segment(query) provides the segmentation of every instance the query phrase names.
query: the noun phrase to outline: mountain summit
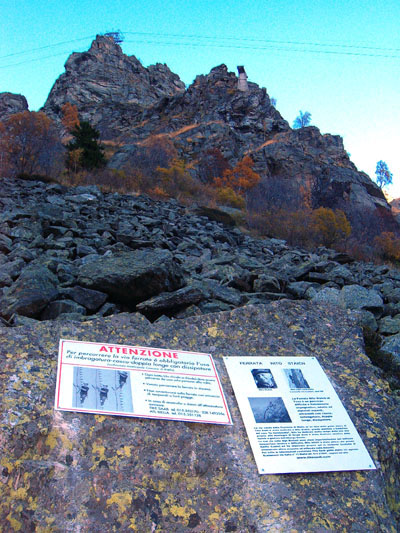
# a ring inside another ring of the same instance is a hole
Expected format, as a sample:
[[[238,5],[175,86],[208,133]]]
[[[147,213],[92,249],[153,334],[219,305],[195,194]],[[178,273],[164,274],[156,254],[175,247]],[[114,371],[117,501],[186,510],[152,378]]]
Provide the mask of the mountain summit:
[[[81,119],[88,121],[99,130],[103,140],[117,140],[123,147],[114,155],[109,164],[113,168],[120,169],[133,163],[137,149],[151,137],[165,138],[172,142],[180,158],[190,165],[193,177],[201,177],[204,163],[211,152],[233,166],[247,154],[254,160],[254,168],[262,178],[255,201],[263,209],[267,196],[273,202],[283,204],[301,202],[300,190],[306,193],[308,203],[313,207],[321,206],[344,210],[355,229],[371,226],[371,231],[393,230],[397,227],[383,193],[364,172],[359,172],[344,149],[342,137],[327,134],[323,136],[315,126],[293,130],[272,104],[266,90],[248,80],[243,66],[239,67],[238,76],[223,65],[213,68],[209,74],[198,76],[186,90],[182,81],[164,64],[156,64],[145,68],[135,56],[126,56],[110,36],[97,36],[87,52],[71,54],[65,65],[65,72],[56,81],[43,108],[46,114],[60,123],[62,105],[68,102],[77,106]]]
[[[107,142],[113,153],[107,165],[112,169],[131,171],[144,160],[143,151],[155,146],[168,147],[194,179],[212,183],[215,178],[222,178],[225,170],[234,167],[246,157],[261,180],[247,197],[247,205],[254,211],[262,213],[268,210],[284,209],[293,211],[306,206],[313,209],[324,207],[343,210],[352,225],[354,235],[373,237],[384,231],[399,232],[399,226],[380,188],[364,173],[358,171],[345,150],[341,136],[320,133],[315,125],[293,130],[273,104],[266,90],[248,79],[244,66],[238,66],[238,74],[229,71],[224,64],[215,67],[206,75],[198,75],[188,88],[165,64],[158,63],[145,68],[135,56],[127,56],[110,35],[98,35],[87,52],[71,54],[65,64],[65,72],[58,77],[42,109],[66,133],[62,121],[62,107],[68,103],[76,106],[81,121],[87,121],[100,132],[100,139]],[[0,115],[7,115],[27,106],[22,96],[2,93],[0,97]]]
[[[46,114],[57,121],[61,115],[61,107],[67,102],[77,106],[81,119],[88,121],[101,132],[103,138],[113,138],[124,131],[124,127],[133,124],[140,119],[143,110],[156,104],[162,99],[185,91],[185,85],[166,65],[158,64],[145,68],[135,56],[128,56],[123,53],[120,46],[111,37],[98,35],[87,52],[72,54],[65,63],[65,73],[58,78],[51,90],[43,109]]]

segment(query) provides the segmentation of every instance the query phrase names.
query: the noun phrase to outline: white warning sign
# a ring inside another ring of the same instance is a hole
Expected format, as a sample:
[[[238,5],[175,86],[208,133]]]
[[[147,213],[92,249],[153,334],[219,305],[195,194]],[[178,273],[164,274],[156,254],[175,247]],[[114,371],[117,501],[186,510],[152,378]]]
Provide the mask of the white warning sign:
[[[56,410],[62,410],[104,414],[220,424],[231,424],[231,418],[212,356],[208,354],[167,349],[99,343],[91,343],[72,340],[60,340],[55,405]]]

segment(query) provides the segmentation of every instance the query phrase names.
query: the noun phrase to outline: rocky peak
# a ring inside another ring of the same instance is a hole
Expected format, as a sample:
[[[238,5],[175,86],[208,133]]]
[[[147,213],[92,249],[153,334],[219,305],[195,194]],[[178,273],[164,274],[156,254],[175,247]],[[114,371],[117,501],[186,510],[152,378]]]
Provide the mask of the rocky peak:
[[[170,97],[184,91],[185,87],[177,75],[172,73],[167,66],[158,64],[146,69],[135,56],[128,56],[123,53],[120,46],[110,37],[98,35],[87,52],[71,54],[65,65],[65,72],[56,81],[44,106],[45,113],[60,123],[62,106],[67,102],[77,106],[81,119],[87,120],[101,132],[103,138],[114,138],[120,134],[122,124],[130,124],[139,118],[145,108],[155,105],[161,98]]]
[[[164,134],[171,138],[182,157],[191,161],[196,160],[206,151],[217,147],[230,162],[235,163],[253,146],[261,145],[268,137],[271,132],[290,131],[289,125],[272,105],[266,90],[253,83],[248,83],[248,90],[244,92],[238,89],[238,79],[235,73],[228,71],[227,66],[223,64],[212,69],[208,75],[198,75],[184,94],[162,101],[157,105],[147,109],[143,116],[145,120],[129,132],[139,141],[153,134]]]
[[[13,114],[24,111],[28,110],[28,104],[26,99],[23,95],[10,93],[11,92],[4,92],[0,94],[0,120],[6,119]]]
[[[112,36],[108,35],[97,35],[95,40],[92,43],[89,51],[95,54],[98,52],[100,57],[105,55],[103,54],[117,55],[115,54],[123,55],[121,47],[115,41]]]
[[[240,75],[246,76],[246,90],[240,89],[237,75],[223,64],[213,68],[207,75],[199,75],[187,89],[177,75],[171,72],[167,65],[158,63],[145,68],[135,56],[126,56],[111,36],[97,36],[87,52],[71,54],[65,65],[65,72],[56,81],[43,108],[46,114],[61,124],[62,106],[67,102],[76,105],[81,119],[89,121],[99,131],[103,140],[117,140],[125,146],[109,161],[109,167],[118,169],[134,164],[136,151],[152,136],[164,136],[172,141],[180,158],[189,163],[192,175],[198,178],[202,159],[216,148],[232,167],[246,155],[251,155],[262,180],[256,196],[263,201],[268,195],[268,186],[280,191],[290,190],[280,200],[301,198],[300,189],[306,190],[312,197],[312,205],[343,209],[353,225],[363,231],[367,228],[371,238],[380,231],[399,231],[398,225],[384,196],[375,184],[351,162],[339,136],[322,135],[316,126],[293,130],[271,103],[267,90],[248,80],[242,65]],[[263,202],[262,209],[271,208]],[[294,206],[284,205],[288,209]]]

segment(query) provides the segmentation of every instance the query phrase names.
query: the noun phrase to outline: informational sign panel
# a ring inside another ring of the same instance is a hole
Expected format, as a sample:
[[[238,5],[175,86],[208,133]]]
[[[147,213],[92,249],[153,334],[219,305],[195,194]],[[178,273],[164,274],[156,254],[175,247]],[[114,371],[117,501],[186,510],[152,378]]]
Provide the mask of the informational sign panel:
[[[341,402],[316,358],[311,357],[223,357],[228,371],[248,435],[259,472],[263,474],[358,470],[376,469],[374,464]]]
[[[90,343],[71,340],[60,340],[55,405],[56,410],[63,410],[105,414],[231,425],[231,418],[213,360],[210,354],[188,352],[175,350],[101,343]]]

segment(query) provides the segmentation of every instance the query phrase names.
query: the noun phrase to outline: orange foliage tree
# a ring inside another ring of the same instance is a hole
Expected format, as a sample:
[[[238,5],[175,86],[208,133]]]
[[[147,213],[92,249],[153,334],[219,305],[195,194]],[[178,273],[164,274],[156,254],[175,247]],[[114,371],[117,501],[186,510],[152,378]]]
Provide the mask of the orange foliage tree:
[[[214,181],[215,186],[220,188],[224,187],[228,187],[243,197],[248,191],[256,186],[260,181],[260,175],[253,170],[254,163],[250,156],[246,156],[241,160],[240,160],[234,168],[225,170],[222,178],[215,178]]]
[[[160,196],[162,190],[166,196],[170,196],[184,198],[189,198],[196,194],[199,187],[186,169],[185,163],[182,159],[174,158],[168,167],[157,167],[156,172],[154,189],[157,189],[157,195]]]
[[[381,258],[385,260],[394,261],[400,261],[400,238],[392,232],[382,232],[379,236],[375,237],[374,242],[374,246],[376,251]]]
[[[312,216],[314,228],[322,243],[324,245],[328,247],[333,245],[348,238],[351,233],[351,226],[345,214],[342,210],[338,210],[334,211],[329,208],[321,207],[313,211]]]
[[[62,107],[62,117],[61,122],[68,132],[72,132],[72,131],[81,124],[79,119],[77,106],[67,101]]]
[[[0,147],[4,160],[3,164],[7,170],[8,174],[14,176],[23,174],[27,175],[40,174],[49,175],[59,170],[61,166],[63,150],[57,130],[53,121],[42,112],[23,111],[12,115],[4,122],[0,136]]]

